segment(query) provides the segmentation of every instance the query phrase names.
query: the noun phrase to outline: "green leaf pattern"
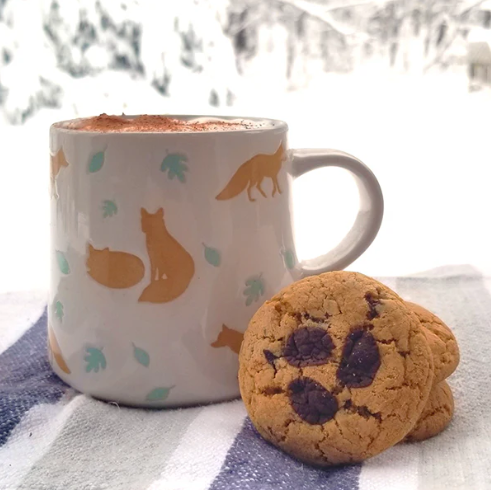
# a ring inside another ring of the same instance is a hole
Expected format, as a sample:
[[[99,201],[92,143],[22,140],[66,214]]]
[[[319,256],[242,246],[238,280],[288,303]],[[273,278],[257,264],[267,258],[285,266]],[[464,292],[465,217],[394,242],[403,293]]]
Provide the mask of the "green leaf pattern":
[[[86,367],[86,372],[88,373],[92,371],[96,373],[101,369],[103,370],[106,369],[106,360],[104,355],[101,349],[94,348],[88,347],[86,349],[87,355],[85,356],[85,360],[87,364]]]
[[[168,154],[164,159],[161,165],[161,172],[167,172],[168,179],[173,180],[175,176],[181,183],[185,183],[185,174],[188,170],[188,166],[184,163],[188,161],[186,156],[182,154],[174,153],[176,154]]]
[[[163,401],[167,399],[170,393],[170,390],[175,387],[173,386],[167,388],[165,387],[160,387],[156,388],[149,393],[146,397],[147,402],[148,401]]]
[[[55,315],[61,323],[64,315],[64,308],[63,304],[59,301],[55,301],[57,302],[54,305],[54,309]]]
[[[287,249],[282,252],[282,253],[284,261],[286,268],[290,270],[294,268],[295,266],[295,262],[296,262],[294,254],[291,250]]]
[[[247,298],[246,301],[246,306],[250,306],[253,302],[257,302],[264,293],[264,282],[262,278],[262,273],[261,275],[252,277],[246,281],[245,285],[247,286],[243,293]]]
[[[117,214],[118,210],[117,206],[115,202],[110,200],[105,200],[102,207],[103,211],[103,218],[110,217]]]
[[[97,152],[92,158],[89,164],[89,173],[93,173],[97,172],[101,170],[104,164],[104,152]]]
[[[133,351],[135,359],[142,365],[146,367],[148,367],[150,363],[150,357],[148,353],[148,352],[138,347],[133,344]]]
[[[60,272],[66,275],[70,273],[70,268],[67,260],[64,253],[60,251],[56,250],[56,258],[57,262]]]
[[[221,262],[221,255],[219,251],[217,249],[209,247],[204,244],[204,253],[206,261],[211,265],[215,266],[216,267],[220,266]]]

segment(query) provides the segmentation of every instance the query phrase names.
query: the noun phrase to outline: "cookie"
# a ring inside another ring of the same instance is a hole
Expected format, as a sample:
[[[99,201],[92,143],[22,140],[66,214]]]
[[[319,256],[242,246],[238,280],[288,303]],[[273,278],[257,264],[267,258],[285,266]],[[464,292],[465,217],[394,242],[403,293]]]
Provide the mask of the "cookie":
[[[450,329],[442,320],[432,313],[419,305],[407,301],[406,304],[416,315],[421,323],[433,356],[434,368],[435,375],[434,380],[435,385],[447,378],[454,372],[459,363],[460,357],[458,345],[455,337]]]
[[[446,381],[443,381],[433,387],[430,393],[428,401],[421,415],[416,424],[406,437],[405,441],[409,442],[416,441],[422,441],[435,436],[442,432],[449,424],[453,416],[454,410],[454,401],[452,392],[449,385]]]
[[[306,278],[289,286],[264,304],[253,317],[245,334],[239,357],[239,381],[242,397],[253,424],[264,438],[300,460],[313,464],[324,466],[361,461],[377,454],[403,439],[419,418],[427,401],[433,381],[432,355],[418,320],[398,295],[377,281],[354,272],[330,272],[318,276]]]

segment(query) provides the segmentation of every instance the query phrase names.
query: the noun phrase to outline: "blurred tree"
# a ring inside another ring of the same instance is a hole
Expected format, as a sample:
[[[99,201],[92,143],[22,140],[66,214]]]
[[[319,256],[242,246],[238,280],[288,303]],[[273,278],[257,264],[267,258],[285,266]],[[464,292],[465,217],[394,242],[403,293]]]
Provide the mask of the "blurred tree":
[[[63,94],[71,78],[93,77],[109,71],[124,73],[136,79],[147,80],[159,93],[177,98],[188,94],[197,99],[217,105],[224,105],[231,102],[237,75],[232,42],[224,31],[229,5],[229,0],[180,0],[176,2],[163,2],[156,0],[72,0],[68,2],[57,0],[0,0],[0,103],[8,120],[14,123],[21,123],[39,108],[47,105],[60,106],[64,103]]]
[[[203,103],[218,107],[232,103],[242,81],[256,80],[262,90],[269,84],[275,91],[298,88],[322,71],[345,72],[372,62],[392,70],[421,72],[449,67],[463,61],[461,52],[468,32],[474,25],[491,26],[491,12],[480,9],[485,0],[269,0],[179,0],[174,2],[147,0],[0,0],[0,103],[9,122],[20,123],[41,107],[67,105],[64,94],[74,79],[91,79],[111,73],[142,81],[162,95],[196,104]]]

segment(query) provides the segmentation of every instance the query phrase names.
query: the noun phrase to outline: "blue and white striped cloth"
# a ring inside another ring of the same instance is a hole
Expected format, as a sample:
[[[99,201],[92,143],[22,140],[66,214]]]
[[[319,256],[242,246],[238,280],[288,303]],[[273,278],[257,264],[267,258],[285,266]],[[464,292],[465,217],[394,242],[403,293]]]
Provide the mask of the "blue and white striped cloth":
[[[441,435],[424,443],[400,444],[363,464],[322,470],[306,466],[290,458],[262,440],[253,428],[240,401],[181,410],[145,410],[125,408],[91,399],[72,390],[53,374],[48,364],[46,352],[46,314],[42,295],[16,294],[0,296],[0,489],[59,490],[109,489],[139,490],[178,489],[189,490],[270,489],[395,490],[458,489],[489,490],[491,485],[491,280],[470,267],[451,267],[418,276],[382,280],[406,299],[418,302],[434,311],[453,327],[461,348],[462,363],[450,381],[456,400],[456,414],[450,427]]]

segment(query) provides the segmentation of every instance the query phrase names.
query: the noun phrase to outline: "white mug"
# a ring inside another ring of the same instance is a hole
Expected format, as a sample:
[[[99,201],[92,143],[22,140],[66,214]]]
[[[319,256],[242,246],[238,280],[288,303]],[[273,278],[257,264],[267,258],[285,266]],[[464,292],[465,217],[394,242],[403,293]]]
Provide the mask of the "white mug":
[[[51,276],[48,325],[50,362],[56,374],[75,389],[98,398],[134,406],[171,407],[231,399],[238,396],[238,352],[245,328],[259,306],[283,287],[304,276],[344,268],[366,250],[378,232],[384,212],[381,188],[371,171],[357,159],[343,152],[328,150],[288,150],[286,122],[249,118],[264,125],[258,129],[194,132],[92,132],[73,129],[73,121],[55,123],[50,130],[51,175]],[[291,185],[294,178],[315,169],[329,166],[341,167],[354,174],[360,193],[360,209],[352,229],[336,248],[315,260],[297,261],[291,215]],[[171,116],[189,121],[192,116]]]

